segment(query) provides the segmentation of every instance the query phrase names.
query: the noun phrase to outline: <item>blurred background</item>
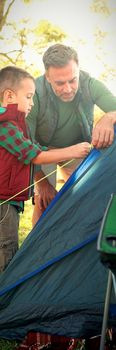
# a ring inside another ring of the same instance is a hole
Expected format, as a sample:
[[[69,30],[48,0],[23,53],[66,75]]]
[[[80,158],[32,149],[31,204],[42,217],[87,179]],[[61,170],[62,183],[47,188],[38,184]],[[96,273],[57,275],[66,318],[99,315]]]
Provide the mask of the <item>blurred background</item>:
[[[93,76],[103,81],[115,95],[116,91],[116,86],[115,82],[116,76],[116,0],[62,0],[0,0],[0,68],[10,64],[16,65],[26,69],[35,77],[43,73],[42,56],[47,47],[55,43],[61,42],[73,46],[78,52],[81,68],[87,71]]]
[[[104,82],[107,87],[116,95],[116,0],[0,0],[0,69],[8,65],[17,65],[27,70],[36,77],[43,73],[44,69],[42,61],[42,56],[45,50],[52,44],[61,42],[74,47],[78,52],[80,64],[80,68],[87,71],[94,77]],[[21,216],[19,233],[20,246],[31,229],[32,204],[30,199],[25,206],[25,212]],[[5,350],[11,350],[16,349],[16,342],[8,342],[0,339],[0,349]],[[64,184],[60,182],[60,177],[58,177],[57,182],[58,189]],[[100,115],[100,111],[96,110],[95,121],[97,121]]]

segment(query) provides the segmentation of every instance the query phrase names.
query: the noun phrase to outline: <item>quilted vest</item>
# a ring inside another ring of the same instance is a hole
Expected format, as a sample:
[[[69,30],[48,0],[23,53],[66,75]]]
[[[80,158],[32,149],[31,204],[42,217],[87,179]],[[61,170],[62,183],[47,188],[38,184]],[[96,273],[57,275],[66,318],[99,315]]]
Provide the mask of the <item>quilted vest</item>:
[[[0,199],[3,200],[8,199],[15,195],[17,195],[13,198],[15,201],[26,200],[29,198],[29,191],[27,190],[21,193],[18,193],[29,186],[30,178],[30,165],[26,165],[22,162],[17,159],[17,157],[12,154],[0,145]],[[17,106],[15,105],[9,105],[5,112],[2,114],[0,114],[0,125],[6,122],[10,122],[15,125],[16,125],[19,130],[19,127],[21,131],[23,131],[24,136],[27,137],[27,131],[25,121],[25,117],[24,113],[17,111]]]

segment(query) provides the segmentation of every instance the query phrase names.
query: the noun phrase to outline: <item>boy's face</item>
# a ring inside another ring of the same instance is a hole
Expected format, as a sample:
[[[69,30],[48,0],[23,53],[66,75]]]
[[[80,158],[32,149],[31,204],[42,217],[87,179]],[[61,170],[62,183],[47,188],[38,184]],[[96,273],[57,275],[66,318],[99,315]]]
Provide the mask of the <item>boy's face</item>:
[[[30,78],[25,78],[21,80],[18,86],[19,87],[14,90],[6,90],[4,94],[3,106],[6,107],[7,107],[8,104],[17,104],[18,106],[18,110],[25,113],[26,117],[30,111],[33,105],[33,98],[35,91],[35,86],[34,81]]]
[[[35,85],[32,79],[28,78],[26,78],[21,81],[19,86],[16,92],[15,91],[14,102],[18,104],[18,110],[22,112],[25,112],[26,116],[28,115],[31,110],[31,109],[33,105],[33,98],[35,91]]]

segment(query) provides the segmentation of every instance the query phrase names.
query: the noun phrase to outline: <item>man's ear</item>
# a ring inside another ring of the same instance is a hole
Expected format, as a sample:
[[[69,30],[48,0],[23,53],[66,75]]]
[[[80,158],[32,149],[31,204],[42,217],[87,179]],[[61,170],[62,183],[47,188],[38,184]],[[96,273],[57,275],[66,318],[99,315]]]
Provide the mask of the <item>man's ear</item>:
[[[9,104],[15,103],[16,96],[14,92],[12,90],[8,89],[7,88],[4,92],[4,94],[3,98],[4,102],[6,105]]]
[[[45,72],[45,76],[48,82],[50,83],[49,75],[47,71]]]

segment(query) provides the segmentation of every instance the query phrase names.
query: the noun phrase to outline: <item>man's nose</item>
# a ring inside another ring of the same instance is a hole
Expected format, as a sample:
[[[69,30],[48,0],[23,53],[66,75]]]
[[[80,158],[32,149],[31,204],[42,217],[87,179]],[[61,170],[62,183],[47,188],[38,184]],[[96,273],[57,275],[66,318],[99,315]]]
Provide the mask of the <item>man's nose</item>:
[[[32,98],[30,101],[30,105],[33,106],[34,106],[34,103]]]
[[[71,92],[72,90],[71,86],[69,82],[66,82],[64,86],[64,91],[67,93]]]

